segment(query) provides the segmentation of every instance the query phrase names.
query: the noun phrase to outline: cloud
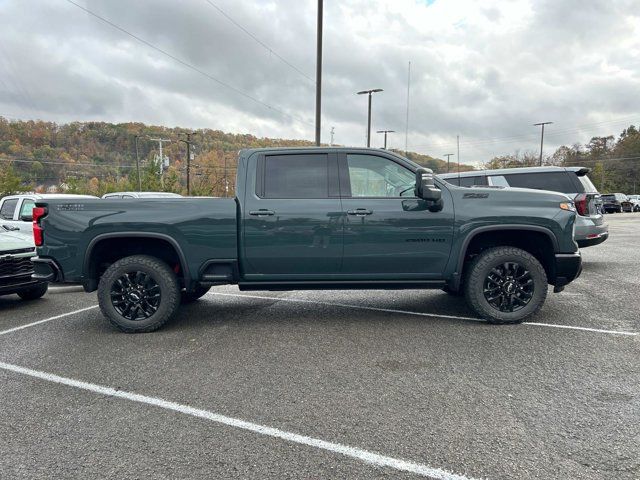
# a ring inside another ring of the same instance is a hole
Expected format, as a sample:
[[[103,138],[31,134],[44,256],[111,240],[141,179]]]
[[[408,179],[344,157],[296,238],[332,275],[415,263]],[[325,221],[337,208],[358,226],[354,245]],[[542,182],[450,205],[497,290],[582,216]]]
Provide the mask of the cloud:
[[[394,129],[389,145],[404,149],[408,61],[412,61],[409,148],[437,156],[454,151],[456,135],[460,135],[464,161],[484,161],[500,153],[538,148],[538,132],[532,124],[541,121],[555,121],[545,132],[549,151],[563,143],[585,142],[593,135],[615,133],[630,123],[640,96],[640,20],[633,1],[519,0],[511,2],[459,0],[430,2],[408,0],[326,2],[323,81],[323,140],[327,142],[331,126],[335,126],[337,142],[348,145],[363,145],[366,125],[366,98],[354,93],[366,88],[384,88],[373,100],[373,130]],[[80,4],[200,71],[196,71],[100,21],[67,2],[56,0],[21,1],[5,0],[0,3],[0,15],[7,20],[0,32],[0,115],[61,121],[80,120],[130,121],[251,133],[261,136],[313,139],[315,58],[315,2],[291,0],[243,2],[212,0],[168,1],[89,0]],[[216,6],[254,36],[255,40],[222,14]],[[278,55],[296,68],[287,66]]]

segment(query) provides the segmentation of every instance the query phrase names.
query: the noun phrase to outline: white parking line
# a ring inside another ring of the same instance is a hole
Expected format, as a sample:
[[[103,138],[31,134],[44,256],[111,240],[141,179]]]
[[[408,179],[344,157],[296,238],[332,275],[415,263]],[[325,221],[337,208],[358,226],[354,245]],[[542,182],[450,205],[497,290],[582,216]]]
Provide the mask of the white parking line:
[[[238,294],[217,292],[208,292],[208,294],[213,295],[240,297],[298,303],[306,303],[347,308],[393,313],[440,318],[479,322],[485,322],[485,320],[477,318],[469,317],[440,314],[417,312],[401,310],[356,305],[339,303],[300,299],[253,295]],[[620,331],[599,329],[584,327],[532,322],[523,322],[522,325],[528,325],[566,329],[593,332],[610,334],[628,336],[638,336],[637,332]]]
[[[99,394],[154,406],[211,421],[220,424],[283,440],[324,450],[350,457],[375,466],[391,468],[400,471],[413,473],[434,479],[443,480],[473,480],[472,478],[452,473],[442,469],[382,455],[365,450],[298,434],[258,424],[173,402],[153,397],[147,396],[68,378],[11,364],[0,362],[0,369],[88,391]]]
[[[37,325],[69,316],[86,311],[97,308],[99,306],[95,305],[93,306],[87,307],[63,314],[62,314],[45,319],[34,322],[2,331],[0,331],[0,335],[4,335],[7,334],[24,329]]]

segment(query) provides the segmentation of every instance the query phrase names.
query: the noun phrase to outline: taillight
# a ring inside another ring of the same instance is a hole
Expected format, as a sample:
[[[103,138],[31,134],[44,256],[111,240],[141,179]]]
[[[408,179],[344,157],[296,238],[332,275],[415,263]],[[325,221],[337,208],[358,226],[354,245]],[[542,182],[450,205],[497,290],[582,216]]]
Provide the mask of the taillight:
[[[43,230],[38,221],[47,214],[46,208],[42,207],[34,207],[32,213],[34,242],[36,246],[43,246]]]
[[[579,194],[575,197],[574,202],[576,209],[578,214],[582,216],[587,216],[588,214],[587,195],[583,193],[584,194]]]

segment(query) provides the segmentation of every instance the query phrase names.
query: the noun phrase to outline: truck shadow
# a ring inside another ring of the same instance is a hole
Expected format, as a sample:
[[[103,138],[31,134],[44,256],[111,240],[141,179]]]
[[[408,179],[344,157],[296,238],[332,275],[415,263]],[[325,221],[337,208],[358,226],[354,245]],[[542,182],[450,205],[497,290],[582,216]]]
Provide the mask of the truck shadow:
[[[254,292],[257,298],[241,293],[233,296],[209,294],[197,302],[182,307],[174,319],[164,329],[179,329],[187,327],[200,328],[205,326],[218,325],[290,324],[299,326],[305,324],[313,325],[326,324],[361,324],[366,322],[387,323],[413,323],[438,322],[474,324],[485,324],[465,304],[462,299],[438,291],[428,292],[422,291],[410,298],[390,298],[388,292],[384,292],[386,298],[371,298],[370,292],[366,292],[361,296],[353,295],[347,300],[331,300],[325,296],[318,298],[310,295],[306,298],[277,297],[267,298],[272,292]]]

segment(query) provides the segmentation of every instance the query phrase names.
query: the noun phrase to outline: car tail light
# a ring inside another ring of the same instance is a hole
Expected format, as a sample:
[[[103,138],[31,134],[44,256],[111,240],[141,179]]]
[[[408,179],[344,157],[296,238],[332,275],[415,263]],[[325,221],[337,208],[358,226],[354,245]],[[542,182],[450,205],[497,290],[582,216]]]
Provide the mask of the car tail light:
[[[44,217],[47,213],[46,208],[42,207],[34,207],[32,213],[34,242],[36,246],[43,246],[43,230],[39,223],[40,219]]]
[[[578,214],[582,216],[587,216],[588,214],[587,195],[583,193],[584,194],[579,194],[575,197],[574,202],[576,209]]]

